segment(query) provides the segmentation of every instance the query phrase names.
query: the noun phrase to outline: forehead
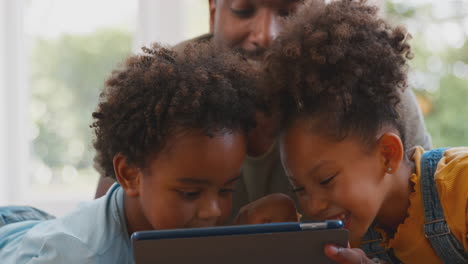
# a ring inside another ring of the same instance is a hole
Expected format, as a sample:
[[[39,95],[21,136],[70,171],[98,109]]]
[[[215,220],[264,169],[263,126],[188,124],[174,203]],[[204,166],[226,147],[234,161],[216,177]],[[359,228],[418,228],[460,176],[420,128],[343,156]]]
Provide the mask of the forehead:
[[[282,151],[290,157],[298,157],[305,158],[315,156],[321,156],[330,149],[335,149],[338,142],[335,142],[328,137],[324,136],[323,132],[319,131],[316,126],[312,126],[308,119],[295,119],[283,132],[281,138],[281,143]]]
[[[167,138],[168,143],[166,148],[162,150],[159,156],[161,156],[167,159],[174,158],[173,156],[186,156],[191,157],[194,151],[196,153],[201,153],[205,152],[208,154],[212,154],[214,150],[218,150],[223,149],[227,151],[233,149],[246,147],[243,141],[245,140],[245,135],[240,131],[216,131],[208,135],[205,131],[198,129],[191,129],[189,130],[175,130],[173,135]]]
[[[161,174],[167,174],[168,177],[177,176],[185,176],[196,175],[206,177],[212,175],[216,178],[222,178],[225,176],[233,177],[232,173],[237,173],[245,156],[246,151],[244,134],[240,132],[228,132],[214,135],[211,137],[206,135],[200,131],[182,133],[169,139],[169,146],[161,151],[156,156],[149,160],[147,165],[150,173],[161,172]]]
[[[283,161],[287,167],[294,170],[299,174],[304,173],[309,167],[322,160],[333,161],[340,164],[352,160],[356,160],[363,156],[367,156],[359,139],[353,136],[346,137],[342,140],[337,140],[325,135],[318,131],[318,126],[311,126],[307,121],[299,119],[291,123],[291,125],[283,131],[281,138],[281,156]]]

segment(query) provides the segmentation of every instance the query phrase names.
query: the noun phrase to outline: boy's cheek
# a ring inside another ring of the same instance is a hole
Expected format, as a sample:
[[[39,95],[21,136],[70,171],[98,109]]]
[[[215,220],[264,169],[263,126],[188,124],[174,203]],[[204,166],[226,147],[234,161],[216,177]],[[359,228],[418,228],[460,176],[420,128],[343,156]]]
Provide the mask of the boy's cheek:
[[[172,197],[176,199],[166,199],[155,205],[152,212],[159,212],[157,213],[151,214],[152,218],[150,221],[152,224],[154,229],[172,229],[189,227],[194,217],[194,206],[193,206],[182,201],[176,197]]]

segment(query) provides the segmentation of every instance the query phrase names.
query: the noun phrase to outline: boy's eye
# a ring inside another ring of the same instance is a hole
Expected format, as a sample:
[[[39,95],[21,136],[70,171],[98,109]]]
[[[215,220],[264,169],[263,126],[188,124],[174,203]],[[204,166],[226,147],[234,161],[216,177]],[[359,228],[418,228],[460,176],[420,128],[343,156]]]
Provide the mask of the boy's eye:
[[[177,192],[182,199],[189,200],[195,200],[200,197],[201,192],[199,191],[185,191],[177,190]]]
[[[227,195],[232,193],[235,192],[235,189],[229,188],[223,188],[219,190],[219,194],[222,195]]]

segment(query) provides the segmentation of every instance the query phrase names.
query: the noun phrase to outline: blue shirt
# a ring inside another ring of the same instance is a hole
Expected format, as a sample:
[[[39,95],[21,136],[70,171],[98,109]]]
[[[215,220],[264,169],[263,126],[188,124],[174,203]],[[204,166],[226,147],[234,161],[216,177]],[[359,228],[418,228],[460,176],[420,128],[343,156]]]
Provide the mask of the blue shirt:
[[[133,253],[126,225],[124,206],[124,191],[118,184],[114,184],[104,197],[83,204],[75,211],[65,217],[44,221],[32,220],[9,224],[0,228],[0,263],[5,264],[46,264],[64,263],[68,264],[77,263],[133,263]]]

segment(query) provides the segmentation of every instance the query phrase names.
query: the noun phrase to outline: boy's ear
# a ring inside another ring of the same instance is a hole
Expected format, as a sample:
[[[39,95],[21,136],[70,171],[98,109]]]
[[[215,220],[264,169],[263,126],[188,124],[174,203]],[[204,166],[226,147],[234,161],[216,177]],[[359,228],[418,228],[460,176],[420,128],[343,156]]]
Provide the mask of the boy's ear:
[[[384,167],[385,173],[392,173],[396,172],[399,168],[402,161],[404,157],[404,148],[401,140],[399,136],[393,133],[387,132],[382,135],[379,140],[379,150],[383,159],[382,163]]]
[[[209,4],[209,19],[210,33],[213,33],[214,29],[215,18],[216,8],[216,0],[208,0]]]
[[[141,170],[137,167],[127,162],[127,158],[120,153],[119,153],[114,156],[113,160],[114,172],[117,180],[124,190],[126,194],[131,197],[135,197],[139,196],[140,185],[142,174]]]

